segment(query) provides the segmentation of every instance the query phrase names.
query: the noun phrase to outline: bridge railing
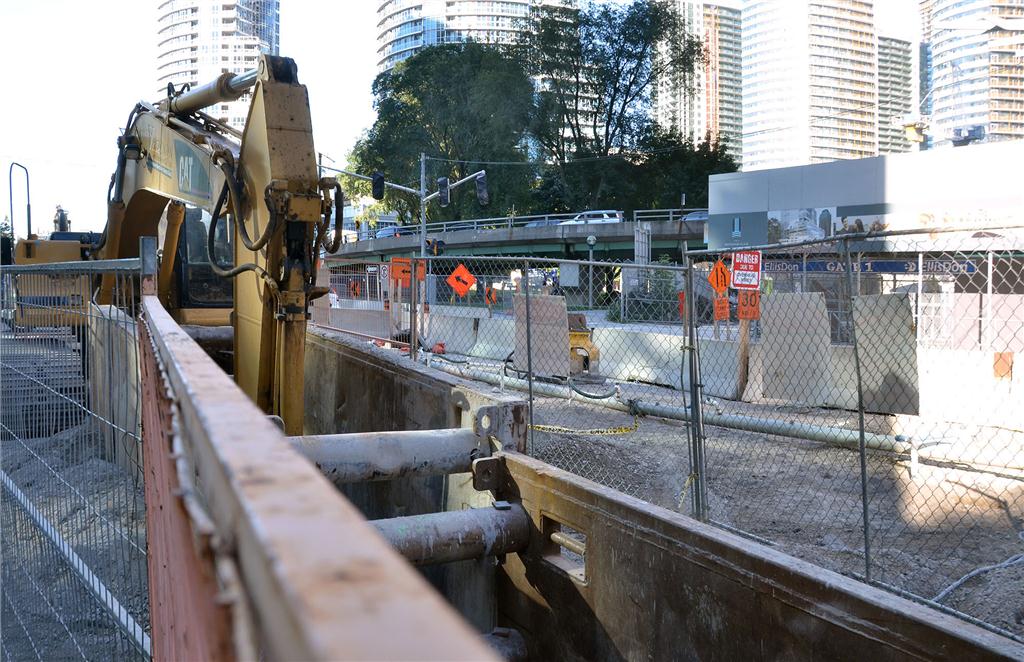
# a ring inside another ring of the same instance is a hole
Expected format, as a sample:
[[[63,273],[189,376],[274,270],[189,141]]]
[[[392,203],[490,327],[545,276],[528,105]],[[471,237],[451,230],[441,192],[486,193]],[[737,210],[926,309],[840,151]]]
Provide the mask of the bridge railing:
[[[428,235],[467,230],[494,230],[530,227],[547,227],[556,226],[570,222],[574,224],[604,224],[608,222],[608,216],[613,215],[618,216],[618,222],[625,222],[627,218],[624,212],[619,210],[588,210],[575,212],[517,216],[513,215],[473,219],[455,220],[427,223],[426,230]],[[629,220],[633,222],[676,222],[685,220],[688,215],[695,212],[707,212],[702,208],[690,208],[688,209],[661,209],[635,210]],[[389,226],[385,228],[361,228],[354,236],[355,241],[398,236],[418,236],[420,231],[419,225],[414,224],[403,226]]]
[[[674,222],[686,220],[689,215],[694,214],[695,216],[703,212],[703,217],[688,220],[706,220],[707,208],[682,208],[680,209],[654,209],[634,210],[632,218],[633,222]]]

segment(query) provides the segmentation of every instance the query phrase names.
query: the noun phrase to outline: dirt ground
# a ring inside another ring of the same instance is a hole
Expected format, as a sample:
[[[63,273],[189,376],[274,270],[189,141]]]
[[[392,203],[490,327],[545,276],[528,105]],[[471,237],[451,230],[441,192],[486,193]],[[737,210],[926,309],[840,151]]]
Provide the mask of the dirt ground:
[[[759,537],[782,551],[845,574],[862,578],[866,571],[860,454],[817,442],[708,426],[706,432],[707,488],[711,520]],[[868,523],[872,579],[930,599],[975,568],[999,563],[1024,552],[1024,481],[972,471],[919,464],[912,472],[910,464],[879,453],[867,457]],[[690,514],[688,436],[685,422],[647,417],[634,432],[607,436],[534,432],[533,455],[559,467],[669,509]],[[1024,638],[1024,563],[973,577],[949,595],[944,604]],[[537,398],[534,422],[585,430],[633,425],[630,415],[578,400]],[[749,413],[805,424],[856,427],[856,414],[826,410],[770,407],[728,402],[720,406],[741,406]],[[885,417],[869,417],[868,426],[887,433]]]

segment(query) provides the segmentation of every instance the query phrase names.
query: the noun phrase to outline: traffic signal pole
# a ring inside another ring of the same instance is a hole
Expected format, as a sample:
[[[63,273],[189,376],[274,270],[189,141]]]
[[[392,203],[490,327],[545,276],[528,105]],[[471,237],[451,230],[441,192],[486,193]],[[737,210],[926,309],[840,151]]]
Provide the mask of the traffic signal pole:
[[[421,152],[420,185],[420,190],[419,194],[420,202],[420,254],[421,258],[426,258],[426,205],[427,201],[426,182],[426,154]]]

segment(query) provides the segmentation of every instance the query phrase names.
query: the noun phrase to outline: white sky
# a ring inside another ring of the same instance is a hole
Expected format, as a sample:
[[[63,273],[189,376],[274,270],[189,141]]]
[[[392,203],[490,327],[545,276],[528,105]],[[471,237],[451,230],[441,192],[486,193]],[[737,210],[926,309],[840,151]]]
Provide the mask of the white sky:
[[[25,164],[30,170],[34,229],[41,234],[49,232],[57,203],[68,210],[74,230],[101,230],[105,223],[107,185],[116,160],[115,141],[134,103],[144,97],[154,101],[156,0],[3,0],[0,4],[0,61],[7,62],[0,95],[0,164],[5,174],[11,160]],[[356,139],[374,120],[370,87],[376,72],[376,0],[281,0],[281,54],[296,59],[300,78],[309,91],[316,148],[341,163]],[[879,32],[915,39],[917,34],[916,0],[876,0]],[[17,169],[14,176],[14,215],[16,235],[25,235],[24,178]],[[0,217],[9,214],[7,176],[0,185]],[[737,0],[723,0],[723,4],[737,4]]]

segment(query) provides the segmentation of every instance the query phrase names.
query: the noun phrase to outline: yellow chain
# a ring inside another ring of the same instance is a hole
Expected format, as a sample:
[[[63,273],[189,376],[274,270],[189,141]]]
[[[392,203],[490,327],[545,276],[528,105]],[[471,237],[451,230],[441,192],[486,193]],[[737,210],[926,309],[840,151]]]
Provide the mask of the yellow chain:
[[[590,429],[580,430],[560,426],[548,425],[534,425],[530,426],[533,430],[546,433],[568,435],[597,436],[606,436],[626,434],[637,431],[640,423],[639,416],[634,416],[634,422],[631,427],[623,426],[611,428]]]

